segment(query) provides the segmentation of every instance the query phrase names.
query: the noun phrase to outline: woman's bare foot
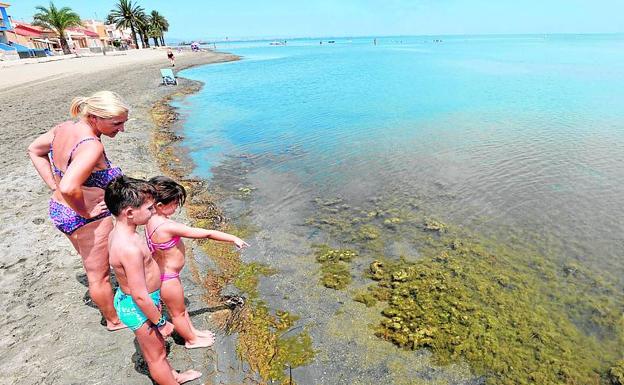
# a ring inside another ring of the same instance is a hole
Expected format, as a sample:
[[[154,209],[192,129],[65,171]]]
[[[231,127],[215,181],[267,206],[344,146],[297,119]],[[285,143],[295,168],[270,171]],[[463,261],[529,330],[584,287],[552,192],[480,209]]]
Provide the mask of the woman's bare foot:
[[[173,371],[173,375],[175,380],[180,384],[190,381],[194,380],[202,376],[202,373],[194,370],[187,370],[187,371],[180,373]]]
[[[185,342],[185,347],[188,349],[199,348],[203,348],[212,346],[214,342],[214,336],[208,337],[197,335],[197,336],[196,340],[192,343],[188,342],[189,341]]]
[[[115,323],[108,321],[106,321],[106,327],[108,331],[114,331],[122,329],[127,328],[127,326],[121,322]]]

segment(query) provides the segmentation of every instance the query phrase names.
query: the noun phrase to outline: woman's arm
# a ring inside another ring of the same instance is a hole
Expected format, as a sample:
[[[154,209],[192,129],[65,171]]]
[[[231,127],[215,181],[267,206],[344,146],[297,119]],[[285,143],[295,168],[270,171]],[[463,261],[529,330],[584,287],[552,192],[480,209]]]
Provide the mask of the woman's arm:
[[[81,144],[74,154],[72,161],[62,178],[58,186],[59,191],[70,207],[80,215],[86,218],[92,218],[102,213],[105,209],[103,202],[88,211],[84,199],[82,185],[93,171],[102,157],[103,151],[103,145],[98,141],[94,140]]]
[[[197,239],[203,239],[207,238],[219,241],[234,243],[239,248],[244,248],[249,246],[247,243],[238,237],[230,234],[218,231],[191,227],[186,225],[171,221],[163,226],[163,230],[174,236],[178,236],[186,238]]]
[[[45,183],[51,190],[55,190],[57,188],[55,179],[52,173],[50,161],[48,157],[48,154],[50,150],[50,146],[54,137],[54,129],[53,129],[41,135],[30,144],[27,150],[29,156],[36,170]]]

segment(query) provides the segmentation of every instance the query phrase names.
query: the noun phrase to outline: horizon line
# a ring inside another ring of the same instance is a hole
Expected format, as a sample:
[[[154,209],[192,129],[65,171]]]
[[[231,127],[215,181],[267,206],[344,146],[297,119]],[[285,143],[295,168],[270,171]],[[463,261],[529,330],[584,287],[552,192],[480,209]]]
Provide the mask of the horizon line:
[[[525,33],[469,33],[465,34],[455,33],[431,34],[416,34],[412,35],[408,34],[392,35],[335,35],[313,36],[291,36],[269,35],[259,36],[239,37],[229,38],[229,36],[216,38],[214,37],[204,37],[191,39],[175,37],[167,38],[173,40],[185,41],[208,40],[215,43],[251,41],[278,40],[329,39],[334,39],[338,38],[342,39],[353,38],[381,38],[404,37],[436,37],[445,36],[449,37],[470,36],[526,36],[582,35],[624,35],[624,32],[529,32]]]

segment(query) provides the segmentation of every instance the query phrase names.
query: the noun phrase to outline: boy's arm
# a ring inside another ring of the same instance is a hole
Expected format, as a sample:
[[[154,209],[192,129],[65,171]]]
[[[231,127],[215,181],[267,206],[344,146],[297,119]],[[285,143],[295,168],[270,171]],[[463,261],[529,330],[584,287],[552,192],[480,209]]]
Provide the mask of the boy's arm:
[[[234,243],[239,248],[244,248],[249,246],[247,243],[238,237],[230,234],[214,230],[210,230],[192,227],[172,221],[166,224],[166,228],[164,230],[168,232],[173,236],[178,236],[186,238],[199,239],[209,238],[213,240]]]
[[[163,315],[153,302],[148,292],[147,285],[145,279],[145,273],[143,256],[140,248],[135,245],[131,245],[125,250],[124,254],[121,258],[121,263],[125,271],[128,285],[131,296],[137,305],[145,315],[153,324],[157,324]]]

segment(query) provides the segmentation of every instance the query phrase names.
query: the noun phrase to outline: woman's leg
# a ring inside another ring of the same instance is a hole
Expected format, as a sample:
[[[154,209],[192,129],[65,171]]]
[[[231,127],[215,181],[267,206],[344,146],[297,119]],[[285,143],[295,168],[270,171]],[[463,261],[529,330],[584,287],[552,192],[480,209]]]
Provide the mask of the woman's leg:
[[[191,348],[210,347],[214,342],[214,337],[202,336],[195,334],[184,303],[184,293],[182,285],[179,278],[164,280],[161,286],[161,298],[166,305],[170,315],[176,332],[186,340],[185,347]]]
[[[108,330],[114,330],[125,327],[120,321],[113,306],[113,293],[110,281],[110,270],[108,254],[108,236],[113,227],[112,218],[108,217],[101,220],[89,223],[73,232],[69,237],[75,248],[81,256],[83,264],[88,280],[89,293],[93,301],[97,306],[106,320]]]

